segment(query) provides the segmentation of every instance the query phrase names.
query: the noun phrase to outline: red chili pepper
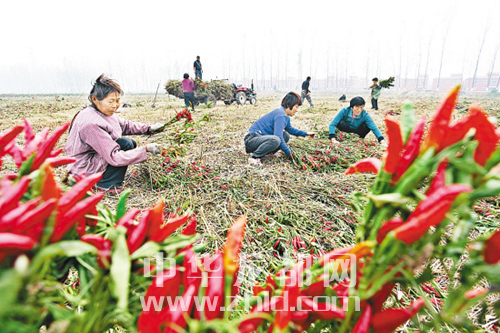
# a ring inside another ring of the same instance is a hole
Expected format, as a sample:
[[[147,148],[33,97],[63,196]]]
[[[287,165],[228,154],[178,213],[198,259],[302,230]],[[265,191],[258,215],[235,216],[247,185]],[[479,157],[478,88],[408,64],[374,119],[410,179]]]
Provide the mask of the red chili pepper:
[[[388,146],[384,154],[384,168],[383,166],[384,171],[390,174],[394,173],[400,161],[402,149],[403,149],[403,140],[400,125],[396,120],[390,117],[385,118],[386,125],[386,129],[388,136]]]
[[[31,168],[31,171],[38,169],[40,166],[50,155],[57,142],[62,135],[68,128],[70,125],[70,123],[66,123],[55,130],[41,145],[37,151],[36,155]]]
[[[51,151],[49,154],[48,158],[53,158],[57,156],[58,155],[63,152],[64,149],[63,148],[59,148],[59,149]]]
[[[85,222],[89,227],[93,227],[97,226],[98,220],[94,218],[86,217],[85,218]],[[97,207],[92,208],[94,209],[89,210],[91,211],[86,215],[98,216],[98,211]]]
[[[40,197],[34,199],[21,204],[17,207],[13,209],[9,212],[5,214],[0,217],[0,232],[10,231],[12,227],[17,221],[20,218],[27,212],[34,208],[40,203],[41,199]]]
[[[15,233],[7,232],[0,232],[0,250],[10,252],[8,251],[13,251],[17,250],[26,251],[30,250],[37,244],[36,240],[29,236]]]
[[[75,224],[84,219],[85,215],[92,211],[95,206],[103,197],[105,193],[99,193],[94,195],[79,202],[66,212],[61,214],[61,210],[59,210],[56,219],[53,232],[50,240],[52,243],[57,242],[70,230],[72,229]]]
[[[23,131],[24,127],[22,126],[16,126],[0,134],[0,156],[3,156],[2,152],[7,145],[19,134]]]
[[[28,119],[27,118],[23,118],[24,123],[24,127],[25,139],[26,143],[28,143],[35,138],[35,135],[32,127]]]
[[[234,278],[236,272],[238,268],[238,262],[246,227],[247,220],[246,216],[240,216],[233,223],[229,228],[223,250],[223,259],[225,272],[226,276],[230,276]]]
[[[370,328],[370,326],[372,319],[372,311],[371,307],[368,303],[367,305],[360,317],[353,328],[351,332],[352,333],[368,333]]]
[[[403,224],[403,221],[401,217],[396,216],[386,222],[385,223],[385,224],[381,226],[377,233],[377,235],[376,239],[379,244],[384,240],[388,233],[395,229]]]
[[[46,159],[46,163],[50,164],[52,168],[54,168],[69,164],[76,162],[76,159],[71,157],[51,157],[53,158],[48,158]]]
[[[76,228],[75,229],[78,234],[80,237],[86,234],[86,222],[85,218],[81,220],[76,224]]]
[[[303,289],[300,291],[301,295],[314,297],[315,296],[321,296],[323,295],[325,290],[326,290],[325,282],[324,280],[320,280]]]
[[[471,290],[470,290],[466,292],[465,293],[464,295],[465,299],[469,300],[486,294],[489,290],[488,288],[479,288]]]
[[[424,304],[424,300],[421,298],[413,302],[412,302],[409,308],[399,309],[392,308],[384,310],[380,312],[374,314],[372,320],[372,324],[375,333],[388,333],[392,332],[399,326],[403,324],[417,314],[420,309]]]
[[[27,176],[23,176],[15,185],[13,185],[8,192],[2,192],[0,199],[0,212],[4,214],[17,207],[18,203],[24,195],[29,186],[30,180]]]
[[[224,275],[223,258],[220,252],[216,251],[211,261],[209,266],[210,270],[208,272],[208,285],[205,292],[205,296],[207,297],[206,303],[207,302],[214,304],[214,308],[211,310],[209,306],[205,306],[204,312],[206,320],[209,321],[218,318],[223,318],[224,314],[221,310],[224,300]]]
[[[196,215],[192,214],[189,221],[186,225],[182,231],[182,234],[188,236],[196,234],[197,221],[196,216]]]
[[[193,246],[189,246],[185,249],[184,262],[183,286],[186,288],[192,285],[196,285],[196,294],[202,281],[202,272],[199,267],[197,257],[192,247]]]
[[[298,299],[300,295],[300,284],[302,277],[303,270],[301,264],[295,264],[290,270],[287,275],[288,275],[286,283],[276,308],[275,319],[273,323],[274,327],[280,331],[284,331],[288,326],[291,320],[291,315],[295,308],[297,307]]]
[[[440,103],[436,110],[434,118],[430,126],[427,137],[423,145],[422,151],[426,151],[428,149],[432,147],[436,148],[436,153],[441,149],[440,145],[448,133],[451,116],[456,104],[456,101],[461,87],[462,86],[458,85],[453,88],[446,98]]]
[[[345,174],[347,175],[357,173],[378,173],[382,165],[382,163],[379,159],[371,157],[360,160],[353,164],[353,166],[346,169]]]
[[[316,320],[326,320],[345,319],[345,313],[334,304],[326,302],[317,302],[311,298],[303,296],[299,297],[299,298],[302,305],[302,309],[311,311],[312,318]]]
[[[380,290],[375,293],[370,299],[373,309],[374,313],[378,312],[382,309],[383,305],[386,301],[390,295],[395,285],[395,284],[391,282],[387,282],[389,283],[384,284]]]
[[[23,233],[27,232],[35,225],[41,222],[45,222],[52,214],[56,206],[56,199],[50,199],[39,206],[27,212],[18,218],[18,220],[12,226],[11,231],[17,233]]]
[[[247,319],[242,320],[238,328],[241,333],[248,333],[252,332],[258,328],[264,320],[264,318],[253,318]],[[258,305],[251,310],[250,314],[261,313],[267,313],[271,312],[271,309],[275,309],[277,306],[278,301],[279,303],[279,298],[273,297],[268,300]]]
[[[61,197],[61,189],[59,183],[56,181],[54,171],[50,164],[46,164],[41,171],[43,172],[43,182],[41,194],[43,200],[46,201],[53,198],[57,200]]]
[[[299,310],[292,313],[291,317],[291,321],[296,324],[302,324],[306,322],[309,316],[310,312],[310,311],[303,310]],[[304,328],[302,327],[301,327],[302,329]]]
[[[361,258],[367,255],[371,252],[371,248],[375,245],[374,242],[366,241],[365,242],[359,243],[354,246],[351,246],[339,249],[332,250],[324,255],[319,259],[319,263],[323,266],[329,263],[330,261],[338,259],[346,259],[350,258],[350,255],[353,254],[355,255],[357,259]]]
[[[488,116],[478,104],[472,104],[469,108],[469,112],[471,120],[475,128],[476,128],[475,139],[477,139],[479,143],[477,147],[474,155],[474,159],[479,165],[484,166],[486,162],[495,150],[500,137],[495,133],[495,126],[488,120]]]
[[[92,188],[102,177],[102,173],[98,173],[81,179],[68,191],[62,195],[59,201],[59,212],[64,213],[70,209],[76,204],[83,199]]]
[[[124,214],[116,224],[115,227],[123,226],[127,228],[127,235],[131,235],[130,234],[135,227],[134,221],[136,216],[140,213],[140,209],[136,208],[133,208]]]
[[[492,265],[500,262],[500,229],[499,229],[491,236],[485,241],[483,253],[484,261],[488,264]]]
[[[411,133],[405,146],[398,164],[393,175],[392,180],[392,185],[397,182],[409,167],[415,160],[418,156],[420,148],[421,141],[424,131],[426,120],[424,116],[417,124]]]
[[[426,193],[427,197],[428,196],[438,189],[444,187],[445,185],[445,172],[448,165],[448,163],[447,159],[444,159],[438,166],[436,174],[431,183]]]
[[[463,184],[453,184],[438,189],[419,203],[414,211],[408,218],[406,222],[392,231],[396,238],[404,242],[409,245],[419,240],[427,231],[432,226],[437,226],[444,219],[455,199],[460,193],[468,192],[472,191],[473,187]]]
[[[81,236],[80,240],[93,246],[98,250],[97,257],[98,263],[100,267],[104,268],[108,268],[110,264],[112,243],[109,239],[104,238],[103,236],[92,234],[88,234]]]
[[[188,215],[184,215],[182,216],[173,218],[168,220],[158,232],[150,238],[150,241],[153,241],[159,243],[163,242],[164,240],[174,232],[188,220],[190,216]]]
[[[164,223],[164,212],[165,206],[164,201],[160,199],[150,210],[148,225],[147,233],[147,237],[150,238],[152,237],[159,232]]]
[[[186,317],[189,317],[189,313],[191,313],[192,308],[194,304],[194,299],[196,295],[196,289],[197,289],[194,285],[190,285],[185,291],[182,296],[181,302],[183,302],[186,306],[185,307],[177,305],[177,307],[169,308],[168,319],[164,322],[165,314],[160,314],[159,318],[165,326],[165,329],[161,332],[166,333],[178,333],[179,329],[184,330],[187,324]]]
[[[148,208],[142,214],[139,220],[139,224],[133,229],[127,239],[127,243],[130,254],[132,254],[138,249],[142,246],[146,238],[146,236],[150,211]]]
[[[12,156],[15,162],[19,168],[22,163],[22,154],[20,149],[15,149],[18,147],[15,143],[14,139],[18,134],[22,132],[23,126],[17,126],[1,134],[0,135],[0,168],[2,165],[2,161],[1,157],[8,153]]]
[[[177,266],[164,271],[156,276],[156,277],[148,288],[144,300],[147,305],[148,301],[150,305],[159,304],[162,296],[165,304],[167,304],[169,297],[172,302],[176,302],[174,298],[178,296],[181,283],[181,276]],[[168,317],[169,312],[169,308],[164,306],[162,310],[158,312],[156,312],[153,306],[148,310],[143,310],[138,319],[137,328],[140,333],[161,333],[161,317]],[[151,301],[151,297],[155,299],[155,302]]]

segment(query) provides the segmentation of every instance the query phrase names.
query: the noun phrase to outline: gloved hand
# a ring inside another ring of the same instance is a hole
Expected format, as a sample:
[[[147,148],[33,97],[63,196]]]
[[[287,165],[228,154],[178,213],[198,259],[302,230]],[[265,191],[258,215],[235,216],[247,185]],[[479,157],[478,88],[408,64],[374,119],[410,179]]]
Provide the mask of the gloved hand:
[[[159,149],[155,143],[151,143],[146,145],[146,151],[154,155],[159,154],[161,154],[161,150]]]
[[[163,131],[164,127],[164,124],[158,123],[155,124],[150,126],[150,133],[155,133]]]

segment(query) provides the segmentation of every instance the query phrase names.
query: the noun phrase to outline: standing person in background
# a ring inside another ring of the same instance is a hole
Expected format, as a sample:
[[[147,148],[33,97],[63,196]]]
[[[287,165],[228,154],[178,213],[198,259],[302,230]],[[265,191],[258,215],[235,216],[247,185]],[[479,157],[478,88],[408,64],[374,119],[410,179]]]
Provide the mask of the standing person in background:
[[[202,75],[203,71],[201,62],[200,61],[200,56],[197,56],[193,66],[193,68],[195,75],[195,79],[202,79]]]
[[[376,77],[372,79],[373,83],[369,88],[372,89],[371,96],[372,109],[378,110],[378,99],[380,96],[382,87],[379,85],[378,84],[378,78]]]
[[[301,96],[302,100],[307,99],[312,109],[313,108],[314,108],[310,95],[309,85],[312,77],[308,76],[302,85],[302,91]]]
[[[184,77],[182,84],[183,91],[185,104],[186,104],[186,108],[189,108],[191,106],[193,111],[194,111],[195,101],[194,95],[194,91],[196,88],[194,82],[189,78],[189,74],[185,73],[183,77]]]

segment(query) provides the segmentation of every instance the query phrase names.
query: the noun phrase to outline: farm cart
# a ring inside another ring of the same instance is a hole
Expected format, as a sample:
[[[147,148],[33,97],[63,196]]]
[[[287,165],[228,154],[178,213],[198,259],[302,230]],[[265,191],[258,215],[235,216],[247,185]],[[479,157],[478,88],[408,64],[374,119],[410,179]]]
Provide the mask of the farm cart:
[[[195,106],[201,103],[206,103],[204,104],[212,103],[212,105],[216,105],[217,100],[222,100],[224,101],[232,99],[234,95],[234,90],[232,85],[226,83],[219,80],[207,82],[204,82],[200,80],[195,80],[196,89],[194,93]],[[165,88],[168,94],[173,95],[179,98],[183,98],[182,85],[181,81],[177,80],[169,80],[165,86]]]

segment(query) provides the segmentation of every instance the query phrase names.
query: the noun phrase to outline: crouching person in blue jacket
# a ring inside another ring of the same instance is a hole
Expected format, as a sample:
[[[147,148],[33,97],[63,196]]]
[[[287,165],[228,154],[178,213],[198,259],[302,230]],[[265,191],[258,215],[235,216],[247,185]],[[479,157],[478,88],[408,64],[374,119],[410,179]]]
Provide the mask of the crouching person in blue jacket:
[[[357,134],[360,138],[364,139],[369,132],[372,131],[380,143],[384,138],[377,126],[366,110],[364,110],[365,104],[365,100],[361,97],[357,96],[350,100],[350,106],[342,109],[335,117],[329,126],[329,138],[332,144],[340,144],[336,139],[336,128],[344,132]]]
[[[274,155],[280,148],[289,158],[292,152],[287,145],[290,135],[314,138],[315,133],[302,131],[291,126],[290,117],[293,117],[302,103],[301,97],[293,92],[289,92],[283,99],[280,107],[266,114],[253,123],[250,128],[244,139],[246,152],[252,154],[249,159],[249,163],[254,164],[261,165],[261,158],[267,155]]]

